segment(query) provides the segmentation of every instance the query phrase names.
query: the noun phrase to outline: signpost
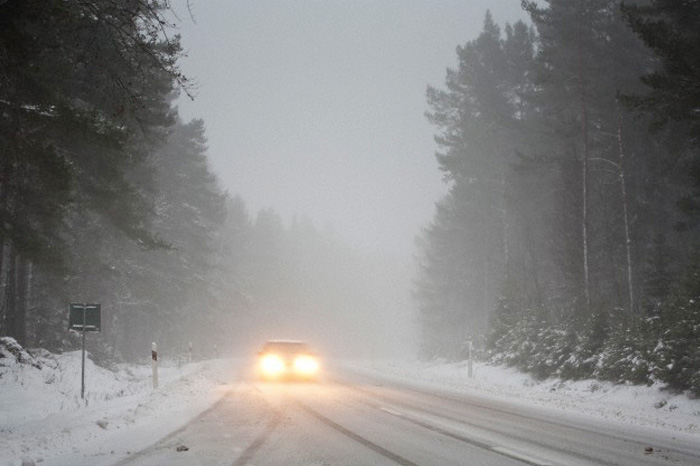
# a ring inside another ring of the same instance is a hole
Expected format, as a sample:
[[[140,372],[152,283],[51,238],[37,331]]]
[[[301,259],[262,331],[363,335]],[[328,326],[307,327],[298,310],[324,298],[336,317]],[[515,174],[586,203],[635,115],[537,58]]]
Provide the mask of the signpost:
[[[88,331],[101,331],[101,304],[71,303],[69,314],[69,330],[82,331],[82,360],[81,383],[81,399],[84,399],[85,387],[85,345],[86,339],[84,334]]]

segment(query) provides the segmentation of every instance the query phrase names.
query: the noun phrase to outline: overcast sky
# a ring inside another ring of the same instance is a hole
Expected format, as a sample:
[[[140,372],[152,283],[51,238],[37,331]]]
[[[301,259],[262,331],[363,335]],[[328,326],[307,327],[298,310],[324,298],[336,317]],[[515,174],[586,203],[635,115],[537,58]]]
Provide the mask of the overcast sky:
[[[180,113],[185,119],[204,118],[212,167],[227,192],[241,195],[252,213],[271,206],[288,223],[294,214],[309,216],[320,229],[332,226],[336,233],[364,250],[412,255],[414,237],[432,219],[435,202],[447,192],[435,159],[434,128],[425,120],[427,85],[443,87],[446,69],[457,65],[455,48],[478,36],[487,8],[498,24],[524,19],[518,0],[190,0],[193,20],[184,6],[187,0],[173,2],[182,23],[181,32],[188,57],[181,62],[183,72],[197,82],[196,101],[180,100]]]

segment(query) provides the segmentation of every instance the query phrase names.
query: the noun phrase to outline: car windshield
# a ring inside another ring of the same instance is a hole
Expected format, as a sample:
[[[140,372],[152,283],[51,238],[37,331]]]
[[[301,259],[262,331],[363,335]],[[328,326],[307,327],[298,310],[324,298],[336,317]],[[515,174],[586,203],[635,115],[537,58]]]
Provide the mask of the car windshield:
[[[303,353],[309,353],[310,350],[307,344],[303,342],[289,341],[269,341],[264,345],[263,352],[267,353],[271,352],[278,353],[296,354]]]

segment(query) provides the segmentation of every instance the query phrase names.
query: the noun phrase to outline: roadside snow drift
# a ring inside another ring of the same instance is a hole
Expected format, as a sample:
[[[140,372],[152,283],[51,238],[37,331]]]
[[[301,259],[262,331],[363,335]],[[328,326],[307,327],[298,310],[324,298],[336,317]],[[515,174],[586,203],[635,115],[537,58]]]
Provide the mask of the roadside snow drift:
[[[38,464],[55,465],[110,465],[131,453],[148,446],[190,420],[210,406],[227,391],[227,384],[235,370],[235,362],[228,360],[213,360],[182,365],[162,364],[159,370],[159,389],[152,389],[151,365],[117,365],[111,371],[96,365],[86,358],[85,399],[80,399],[81,381],[81,351],[76,351],[57,355],[39,350],[32,356],[9,338],[1,338],[0,343],[0,458],[0,466],[14,466]]]

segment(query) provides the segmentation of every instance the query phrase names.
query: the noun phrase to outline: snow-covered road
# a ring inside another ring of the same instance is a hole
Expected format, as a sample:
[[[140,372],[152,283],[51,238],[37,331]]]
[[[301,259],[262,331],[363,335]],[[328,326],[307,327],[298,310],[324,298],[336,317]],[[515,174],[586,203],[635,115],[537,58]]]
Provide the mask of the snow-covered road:
[[[26,364],[0,364],[0,465],[79,465],[232,464],[239,465],[286,464],[296,465],[347,464],[479,464],[490,465],[531,464],[574,465],[607,464],[647,465],[657,464],[700,465],[699,401],[658,391],[655,387],[624,387],[591,382],[532,381],[529,377],[506,369],[477,364],[474,378],[467,378],[464,364],[449,364],[406,362],[345,362],[329,369],[330,376],[318,384],[263,384],[250,378],[247,358],[208,361],[162,368],[160,389],[150,389],[149,366],[123,366],[112,372],[89,364],[87,376],[87,406],[79,398],[79,352],[42,360],[43,370]]]
[[[700,447],[694,438],[666,432],[646,432],[642,429],[629,429],[622,423],[528,405],[436,387],[418,387],[407,381],[388,380],[366,370],[358,372],[343,367],[320,383],[263,383],[246,377],[233,382],[225,396],[210,409],[154,445],[119,462],[114,466],[201,465],[231,464],[236,466],[273,465],[303,466],[308,465],[473,465],[514,466],[526,464],[538,466],[551,465],[583,466],[600,465],[644,466],[673,464],[700,465]]]

